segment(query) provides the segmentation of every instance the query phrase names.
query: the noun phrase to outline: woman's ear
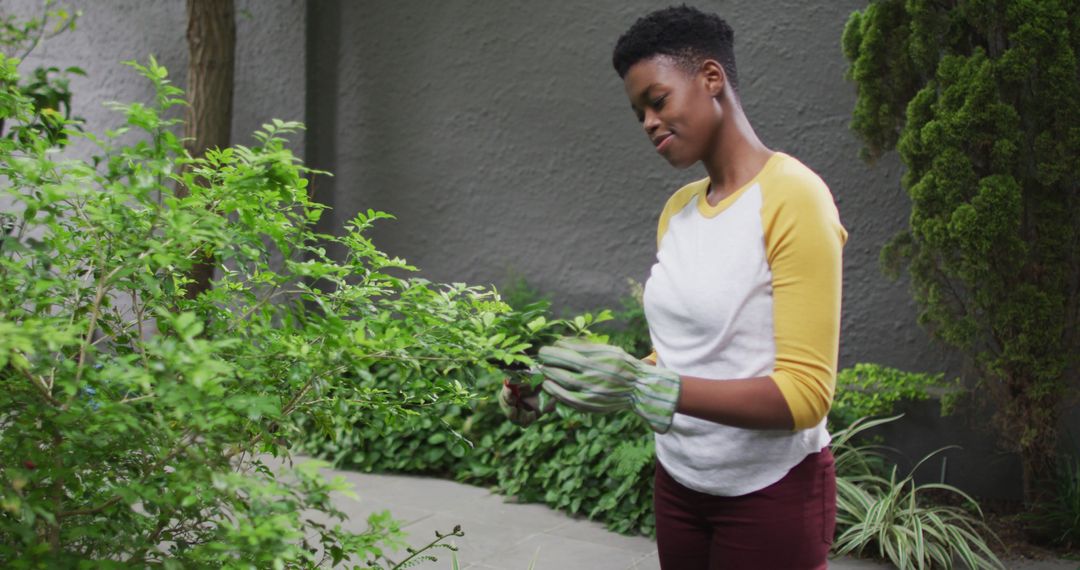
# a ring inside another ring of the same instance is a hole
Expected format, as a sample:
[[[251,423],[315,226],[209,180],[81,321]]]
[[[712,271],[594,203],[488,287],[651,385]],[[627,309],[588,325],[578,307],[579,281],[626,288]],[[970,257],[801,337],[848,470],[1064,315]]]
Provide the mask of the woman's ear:
[[[713,98],[719,98],[723,93],[726,82],[726,74],[722,65],[715,60],[707,59],[701,65],[700,72],[705,82],[705,87]]]

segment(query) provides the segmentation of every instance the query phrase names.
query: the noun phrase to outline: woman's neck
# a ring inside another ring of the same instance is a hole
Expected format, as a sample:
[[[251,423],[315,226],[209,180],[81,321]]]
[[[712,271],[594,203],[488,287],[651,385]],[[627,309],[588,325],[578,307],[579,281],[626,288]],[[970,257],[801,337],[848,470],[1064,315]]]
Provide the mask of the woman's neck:
[[[715,203],[739,189],[751,180],[760,172],[774,152],[760,141],[740,105],[731,103],[729,98],[723,105],[725,118],[722,122],[711,157],[707,158],[703,163],[711,181],[709,192],[710,201]]]

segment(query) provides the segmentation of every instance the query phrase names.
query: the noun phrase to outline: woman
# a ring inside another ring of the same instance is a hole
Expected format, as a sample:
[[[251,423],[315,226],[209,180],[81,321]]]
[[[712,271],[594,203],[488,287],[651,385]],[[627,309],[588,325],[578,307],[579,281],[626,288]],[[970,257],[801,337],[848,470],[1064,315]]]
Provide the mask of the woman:
[[[657,260],[645,285],[644,306],[655,351],[645,364],[614,347],[568,340],[540,350],[545,391],[577,409],[602,412],[632,408],[656,430],[655,506],[660,563],[665,570],[825,568],[835,525],[835,477],[825,422],[835,383],[841,296],[841,252],[846,236],[828,188],[817,175],[793,157],[769,149],[759,140],[740,106],[731,28],[720,18],[685,6],[656,11],[638,20],[618,41],[612,58],[635,114],[656,149],[676,169],[702,162],[709,177],[681,188],[669,198],[659,218]],[[521,401],[508,391],[502,399],[512,405]]]

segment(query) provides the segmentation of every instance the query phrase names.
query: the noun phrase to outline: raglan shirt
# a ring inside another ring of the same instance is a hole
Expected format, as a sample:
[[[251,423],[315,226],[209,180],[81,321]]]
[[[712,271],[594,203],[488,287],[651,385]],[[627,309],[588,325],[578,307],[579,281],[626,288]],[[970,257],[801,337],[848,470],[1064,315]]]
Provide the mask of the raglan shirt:
[[[831,441],[824,422],[832,400],[837,364],[841,293],[842,249],[847,237],[828,187],[813,171],[788,154],[775,152],[755,178],[714,206],[707,202],[708,178],[681,187],[667,202],[659,221],[657,258],[645,286],[644,305],[657,365],[684,375],[720,381],[770,376],[779,388],[794,418],[795,430],[761,430],[732,427],[676,413],[671,431],[656,435],[657,458],[676,481],[689,488],[712,495],[737,496],[759,490],[781,479],[793,467]]]

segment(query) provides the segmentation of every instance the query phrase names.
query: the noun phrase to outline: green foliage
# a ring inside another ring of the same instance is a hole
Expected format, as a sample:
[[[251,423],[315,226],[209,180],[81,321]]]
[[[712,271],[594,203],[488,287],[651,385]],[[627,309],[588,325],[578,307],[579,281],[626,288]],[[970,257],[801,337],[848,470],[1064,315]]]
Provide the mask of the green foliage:
[[[404,559],[393,567],[394,570],[411,568],[424,562],[436,562],[438,558],[428,553],[441,549],[451,552],[451,568],[457,570],[459,566],[456,557],[457,547],[453,545],[443,542],[451,537],[463,537],[464,535],[460,525],[456,525],[449,533],[442,533],[435,530],[435,539],[418,549],[410,548],[406,549],[409,555]]]
[[[552,300],[549,295],[545,295],[540,291],[532,286],[524,277],[517,276],[510,279],[510,283],[499,291],[501,299],[514,309],[518,311],[537,305],[544,307],[545,311],[550,307]]]
[[[860,363],[838,372],[834,401],[829,413],[829,424],[832,431],[848,427],[859,418],[892,414],[897,404],[906,401],[917,401],[929,399],[933,389],[956,385],[956,383],[946,383],[943,374],[912,373],[876,364]],[[943,415],[949,411],[943,399],[942,410]]]
[[[509,357],[498,350],[493,354],[492,363],[510,370],[525,370],[536,364],[533,360],[540,348],[547,345],[564,336],[589,336],[592,328],[611,319],[611,311],[601,310],[595,316],[590,313],[580,314],[567,319],[553,318],[550,314],[550,301],[531,288],[522,280],[509,289],[510,293],[505,302],[513,310],[501,314],[496,325],[502,332],[490,340],[499,342],[497,349],[505,349],[515,356]]]
[[[620,299],[621,309],[600,308],[595,311],[597,315],[596,323],[602,325],[595,327],[596,331],[606,335],[609,343],[622,348],[630,354],[645,356],[652,352],[651,341],[643,305],[643,284],[627,277],[628,293]],[[509,286],[500,291],[502,299],[517,312],[539,311],[546,316],[552,304],[551,298],[533,287],[521,276],[512,280]]]
[[[358,214],[339,237],[313,233],[323,207],[309,199],[309,171],[287,148],[285,138],[301,126],[275,120],[255,134],[255,144],[215,150],[196,160],[186,154],[166,112],[184,101],[152,58],[148,66],[132,65],[156,87],[153,103],[114,104],[125,124],[107,135],[80,134],[58,116],[67,137],[81,136],[100,150],[89,160],[67,160],[46,133],[24,128],[22,137],[0,138],[0,198],[7,212],[0,241],[0,565],[6,568],[108,567],[221,568],[298,568],[345,561],[379,569],[402,544],[401,528],[386,513],[372,516],[364,533],[344,530],[329,495],[346,484],[324,481],[313,463],[291,470],[266,464],[268,455],[288,457],[287,441],[297,436],[300,425],[322,425],[344,412],[382,418],[423,417],[438,406],[467,406],[474,400],[470,381],[493,372],[489,360],[529,362],[521,346],[497,327],[509,308],[492,293],[460,284],[441,285],[402,276],[413,268],[380,252],[364,233],[387,214],[371,211]],[[0,116],[16,129],[35,122],[35,103],[19,86],[18,61],[0,55]],[[191,299],[186,295],[191,267],[209,251],[220,261],[211,289]],[[326,256],[327,242],[347,252],[340,262]],[[329,524],[313,522],[304,512],[326,513]]]
[[[40,17],[25,19],[21,19],[11,14],[0,13],[0,45],[4,46],[6,55],[23,59],[45,39],[75,29],[77,20],[81,13],[56,4],[55,0],[43,0],[42,5],[42,13]]]
[[[17,76],[10,76],[8,81],[15,81],[12,86],[0,85],[3,90],[13,86],[32,102],[32,119],[23,121],[5,133],[5,119],[0,117],[0,132],[9,137],[25,136],[24,131],[33,130],[54,145],[66,142],[65,128],[78,128],[77,118],[73,124],[71,113],[71,93],[68,79],[73,75],[86,75],[80,67],[69,67],[62,70],[56,67],[39,67],[33,70],[30,81],[23,80]],[[75,28],[78,12],[72,12],[64,8],[54,8],[54,2],[46,0],[42,17],[21,20],[12,15],[0,14],[0,44],[5,55],[20,54],[17,59],[22,60],[45,39]]]
[[[560,406],[557,413],[545,415],[526,430],[509,423],[494,400],[502,377],[492,376],[476,385],[492,396],[464,408],[440,407],[439,421],[413,419],[394,425],[368,422],[364,417],[351,416],[352,424],[344,420],[333,434],[309,436],[297,449],[325,457],[337,465],[367,471],[391,471],[433,474],[491,487],[522,502],[540,502],[572,514],[581,514],[600,521],[616,532],[649,534],[653,532],[652,500],[653,439],[647,426],[632,413],[604,416],[572,412]]]
[[[1080,545],[1080,457],[1070,455],[1058,464],[1056,493],[1053,500],[1037,505],[1027,518],[1039,531],[1046,534],[1054,544],[1070,549]]]
[[[842,42],[858,92],[852,127],[866,143],[871,158],[895,147],[907,169],[902,182],[912,201],[911,225],[882,251],[882,261],[893,275],[906,268],[920,309],[919,320],[938,339],[967,353],[979,370],[984,390],[996,400],[1003,441],[1024,457],[1025,490],[1030,501],[1052,480],[1060,405],[1078,385],[1080,345],[1080,75],[1080,4],[1070,0],[984,0],[944,4],[927,0],[876,0],[849,18]]]
[[[914,484],[913,471],[938,452],[927,455],[907,476],[900,477],[894,465],[885,477],[878,473],[878,466],[883,464],[874,447],[854,443],[864,431],[899,418],[899,416],[873,420],[859,419],[849,427],[834,434],[832,446],[837,466],[837,535],[833,548],[837,555],[872,551],[901,569],[930,568],[953,568],[957,559],[969,569],[1004,568],[983,537],[993,534],[982,520],[982,513],[976,501],[955,487],[943,484]],[[962,498],[971,511],[956,507],[929,503],[922,499],[930,489],[952,493]]]
[[[643,285],[628,277],[627,282],[630,290],[629,294],[621,299],[622,309],[613,312],[610,324],[599,329],[608,335],[611,344],[621,347],[629,353],[641,357],[648,355],[652,350],[651,339],[644,311],[643,300]]]
[[[596,415],[571,412],[559,407],[559,413],[546,415],[524,431],[503,420],[495,428],[478,435],[477,448],[464,472],[458,472],[458,478],[467,482],[491,484],[499,492],[525,502],[540,502],[572,514],[580,514],[602,522],[613,532],[651,534],[656,530],[652,509],[653,438],[650,429],[634,414]],[[492,404],[492,419],[501,412]]]
[[[561,407],[524,431],[507,421],[494,399],[505,374],[493,373],[476,377],[476,390],[487,397],[467,403],[435,403],[427,415],[373,414],[364,410],[344,410],[322,429],[301,428],[306,437],[297,444],[296,450],[319,455],[339,466],[368,471],[390,471],[439,475],[493,487],[524,502],[541,502],[558,509],[603,521],[612,531],[653,533],[652,498],[653,440],[649,428],[632,413],[602,416],[574,412]],[[530,345],[524,350],[527,354],[563,335],[586,334],[609,313],[602,310],[596,318],[588,314],[561,320],[549,315],[550,303],[532,293],[507,295],[518,303],[516,311],[499,315],[493,326],[508,338],[518,335]],[[372,371],[370,389],[384,391],[400,390],[406,393],[428,373],[423,369],[409,373]]]

